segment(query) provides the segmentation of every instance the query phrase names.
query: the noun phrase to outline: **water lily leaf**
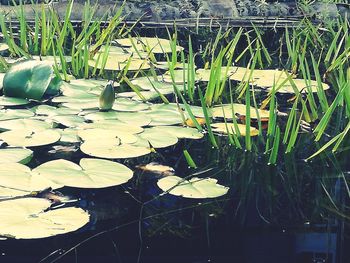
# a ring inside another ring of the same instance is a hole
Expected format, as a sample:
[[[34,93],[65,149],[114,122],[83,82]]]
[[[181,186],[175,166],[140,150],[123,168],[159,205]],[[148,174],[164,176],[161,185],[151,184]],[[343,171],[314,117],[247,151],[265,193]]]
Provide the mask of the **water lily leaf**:
[[[233,106],[234,113],[243,116],[247,115],[246,114],[246,105],[242,104],[234,103],[231,104],[224,104],[221,106],[217,106],[213,108],[212,107],[212,111],[213,117],[218,118],[222,118],[231,119],[233,118],[232,113],[232,108]],[[259,116],[261,120],[268,120],[269,116],[269,112],[270,111],[257,109],[253,107],[250,107],[250,118],[253,119],[258,119],[257,111],[259,115]]]
[[[0,96],[0,106],[16,106],[25,105],[30,103],[31,102],[25,99],[9,97],[4,96]]]
[[[53,183],[47,179],[40,176],[32,172],[30,168],[22,164],[18,163],[7,163],[0,166],[0,185],[1,187],[13,189],[19,191],[23,191],[27,194],[33,191],[40,191],[52,187],[56,188],[60,186]],[[7,198],[10,196],[0,196],[0,198]]]
[[[151,118],[147,115],[143,113],[139,112],[138,113],[130,112],[125,112],[110,111],[106,112],[96,112],[85,115],[84,118],[87,120],[95,121],[102,120],[119,120],[123,122],[131,125],[134,126],[134,125],[139,126],[146,126],[151,122]]]
[[[0,52],[3,52],[9,49],[9,46],[5,43],[0,43]]]
[[[75,231],[89,222],[89,214],[81,208],[69,207],[46,211],[51,206],[51,202],[47,199],[33,198],[23,198],[21,199],[11,200],[0,202],[0,235],[20,239],[26,239],[43,238]]]
[[[198,178],[192,178],[189,180],[184,180],[183,178],[176,176],[169,176],[158,180],[157,184],[163,191],[173,195],[180,196],[187,198],[212,198],[219,197],[226,194],[230,188],[217,184],[217,180],[212,178],[204,178],[206,179]]]
[[[63,107],[66,107],[71,109],[80,110],[97,109],[99,108],[99,103],[98,98],[94,99],[81,99],[80,101],[72,102],[67,102],[62,104]]]
[[[4,149],[0,149],[0,164],[7,163],[16,163],[27,164],[32,159],[33,153],[30,149],[22,148],[2,148]]]
[[[211,73],[211,69],[198,69],[196,72],[196,73],[198,80],[206,82],[209,82]],[[232,75],[235,68],[236,67],[229,67],[228,71],[227,68],[224,65],[221,69],[221,73],[220,76],[221,80],[225,80],[223,79],[228,78]],[[227,74],[226,75],[226,71],[227,69]]]
[[[92,123],[85,123],[80,126],[79,125],[79,129],[90,129],[97,128],[102,129],[115,130],[121,132],[127,132],[131,134],[137,134],[143,132],[144,129],[138,125],[135,125],[131,126],[126,123],[122,122],[119,122],[115,120],[103,120],[99,121],[95,121]]]
[[[287,93],[294,94],[295,92],[293,86],[293,85],[294,84],[298,91],[302,93],[308,93],[310,89],[312,93],[316,93],[318,89],[318,85],[317,81],[312,80],[296,79],[292,79],[293,84],[290,81],[281,80],[275,84],[275,88],[277,93]],[[268,87],[268,90],[272,90],[273,84],[273,82],[272,85],[267,85],[271,83],[267,83],[267,81],[263,79],[260,80],[260,79],[255,82],[256,86]],[[330,88],[328,84],[324,83],[321,83],[322,87],[323,90],[327,90]]]
[[[80,148],[82,152],[88,155],[101,158],[118,159],[129,158],[133,158],[149,154],[151,151],[150,147],[142,146],[136,144],[113,144],[113,141],[109,140],[103,142],[94,140],[88,140],[83,143]]]
[[[177,111],[165,110],[151,110],[153,111],[149,111],[145,112],[152,120],[150,124],[152,126],[171,125],[177,124],[181,124],[183,121],[181,114]]]
[[[119,111],[132,112],[137,112],[149,109],[150,105],[150,104],[142,102],[124,98],[117,98],[115,101],[113,108],[113,110]]]
[[[130,55],[112,53],[107,56],[105,65],[103,65],[103,60],[101,56],[99,60],[95,55],[94,59],[88,61],[89,66],[95,68],[100,69],[104,68],[105,70],[118,71],[124,70],[127,65],[128,67],[128,71],[146,70],[151,68],[150,67],[149,63],[147,60],[141,59],[130,58]]]
[[[67,127],[72,128],[77,127],[85,123],[85,119],[82,117],[75,115],[63,115],[59,116],[53,116],[52,119],[55,122],[59,123]]]
[[[167,39],[146,37],[135,37],[133,38],[127,38],[117,39],[116,42],[120,45],[124,47],[127,47],[132,48],[134,43],[134,46],[135,44],[137,50],[144,51],[148,52],[148,50],[152,52],[152,53],[159,54],[168,53],[172,52],[171,45],[171,41]],[[180,46],[176,46],[176,51],[180,52],[184,48]]]
[[[211,123],[212,130],[215,132],[226,134],[231,133],[229,134],[234,134],[236,133],[235,129],[235,125],[232,123],[213,123],[212,125]],[[238,130],[239,128],[240,135],[245,136],[246,136],[246,125],[242,124],[237,124]],[[257,136],[259,133],[258,129],[257,129],[254,127],[250,127],[250,136]]]
[[[187,70],[179,69],[178,70],[174,70],[174,78],[175,84],[182,84],[187,82],[187,79],[188,75]],[[170,72],[165,72],[167,73],[163,74],[163,80],[164,82],[173,83],[172,77]],[[201,80],[201,77],[197,74],[195,74],[195,80]]]
[[[50,117],[60,115],[76,115],[80,113],[80,110],[67,108],[65,107],[59,107],[59,108],[47,105],[41,105],[31,108],[31,111],[35,112],[38,115],[46,116]]]
[[[78,136],[84,141],[96,141],[96,143],[103,141],[105,141],[107,144],[120,145],[121,141],[123,143],[134,143],[137,141],[138,137],[131,133],[126,131],[123,131],[115,129],[109,129],[93,128],[95,129],[90,129],[78,130]]]
[[[156,88],[161,94],[162,92],[162,95],[164,90],[168,93],[170,89],[173,93],[174,88],[172,83],[163,82],[154,80],[153,77],[147,76],[149,77],[141,77],[131,80],[132,84],[133,84],[138,87],[142,90],[149,91],[155,91]],[[177,85],[177,87],[179,90],[183,90],[183,85]],[[159,79],[163,78],[161,77],[163,76],[159,76]]]
[[[79,165],[69,161],[61,159],[47,162],[37,167],[32,171],[58,184],[72,187],[87,188],[101,188],[119,185],[125,183],[131,179],[133,175],[133,171],[121,164],[111,161],[99,159],[86,158],[82,158]]]
[[[137,94],[133,91],[129,91],[131,92],[126,92],[118,93],[117,96],[119,97],[126,98],[130,98],[137,101],[141,101],[145,100],[148,101],[153,100],[159,98],[159,94],[155,91],[141,91],[140,93],[142,97],[142,98]],[[173,93],[173,90],[163,90],[158,92],[162,93],[160,94],[167,95]]]
[[[0,121],[7,120],[23,118],[29,118],[35,115],[34,114],[32,111],[23,109],[2,109],[4,110],[0,110]]]
[[[43,121],[32,119],[12,119],[14,120],[10,120],[0,121],[0,130],[25,130],[36,131],[41,130],[48,129],[53,127],[53,125],[54,124]]]
[[[6,74],[3,81],[3,85],[4,95],[12,97],[24,98],[31,99],[40,100],[43,96],[49,86],[50,83],[53,76],[53,70],[50,64],[44,62],[40,62],[32,60],[19,63],[12,66]]]
[[[15,129],[10,131],[4,132],[0,134],[0,139],[6,142],[8,145],[20,147],[31,147],[47,145],[54,143],[60,140],[61,135],[57,131],[52,129],[40,130],[33,131],[28,129],[22,130]]]
[[[145,131],[140,134],[139,133],[140,139],[141,138],[148,141],[154,148],[163,148],[168,147],[174,145],[178,142],[178,138],[175,136],[163,130],[159,129],[159,127],[151,127],[153,128],[148,128],[144,130]]]
[[[78,143],[80,142],[80,138],[78,136],[78,130],[69,128],[65,128],[67,129],[56,129],[56,131],[60,133],[61,136],[59,142],[64,144],[67,143],[69,144],[74,143]]]
[[[197,129],[193,128],[178,126],[157,126],[157,131],[161,133],[159,134],[168,133],[174,136],[175,136],[180,139],[199,139],[203,138],[204,135],[200,132]]]
[[[169,63],[166,61],[157,61],[157,62],[153,64],[156,68],[164,70],[168,70],[169,68]],[[184,63],[186,64],[179,62],[178,62],[174,65],[174,69],[185,69],[183,68],[187,69],[189,67],[188,64],[189,63]],[[195,64],[194,67],[196,67]]]

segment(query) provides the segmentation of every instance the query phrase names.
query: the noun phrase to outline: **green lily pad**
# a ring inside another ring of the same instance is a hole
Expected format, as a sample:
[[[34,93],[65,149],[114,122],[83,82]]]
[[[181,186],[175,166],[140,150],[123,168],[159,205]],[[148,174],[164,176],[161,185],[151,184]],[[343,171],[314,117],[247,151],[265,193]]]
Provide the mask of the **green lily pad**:
[[[151,153],[150,147],[142,146],[135,144],[117,144],[117,141],[114,145],[112,140],[108,140],[103,142],[94,140],[88,140],[83,143],[80,148],[82,152],[88,155],[101,158],[118,159],[123,159],[139,157]]]
[[[216,106],[212,108],[212,114],[214,118],[221,118],[232,119],[233,117],[232,112],[232,108],[233,106],[234,113],[242,116],[246,116],[246,105],[242,104],[234,103],[231,104],[224,104],[221,106]],[[253,107],[250,107],[250,118],[253,119],[258,119],[258,113],[261,120],[268,120],[269,116],[269,111],[265,110],[257,109]]]
[[[30,103],[31,102],[25,99],[9,97],[4,96],[0,96],[0,106],[16,106],[25,105]]]
[[[76,115],[80,113],[80,110],[72,109],[64,107],[59,107],[59,108],[47,105],[41,105],[31,108],[31,111],[35,112],[38,115],[46,116],[50,117],[60,115],[60,116],[65,115]]]
[[[157,126],[156,128],[160,134],[167,133],[177,137],[177,138],[182,139],[199,139],[203,138],[204,135],[200,132],[197,129],[193,128],[178,126]]]
[[[43,121],[32,119],[24,119],[20,118],[22,119],[16,119],[0,121],[0,130],[25,130],[36,131],[41,130],[48,129],[53,127],[53,125],[54,124]]]
[[[176,196],[181,196],[187,198],[214,198],[219,197],[224,195],[228,192],[229,188],[221,185],[217,184],[217,180],[212,178],[206,178],[204,179],[195,177],[188,180],[184,180],[183,178],[176,176],[169,176],[158,180],[157,184],[163,191]]]
[[[134,48],[133,47],[133,45],[135,45],[137,50],[142,51],[142,50],[147,52],[149,51],[153,53],[158,54],[168,53],[172,52],[171,45],[171,41],[167,39],[146,37],[135,37],[133,38],[129,38],[117,39],[116,42],[120,45],[124,47]],[[184,48],[180,46],[176,46],[176,51],[180,51]]]
[[[72,187],[87,188],[101,188],[119,185],[125,183],[131,179],[134,173],[128,168],[122,164],[106,160],[87,158],[80,159],[80,166],[74,163],[66,160],[61,159],[47,162],[37,167],[32,171],[58,184]]]
[[[163,130],[159,129],[159,127],[151,127],[153,128],[148,128],[144,130],[145,131],[138,135],[143,139],[148,141],[154,148],[163,148],[168,147],[174,145],[178,142],[178,138],[175,136]]]
[[[34,191],[40,191],[52,187],[57,188],[58,185],[53,183],[47,179],[43,177],[32,172],[30,168],[22,164],[18,163],[7,163],[0,166],[0,178],[1,184],[0,182],[1,187],[3,187],[25,192],[28,194]],[[0,198],[6,198],[9,196],[0,196]]]
[[[27,164],[32,159],[33,153],[30,149],[22,148],[2,148],[4,149],[0,149],[0,164],[7,163],[16,163]]]
[[[2,109],[4,110],[0,110],[0,121],[7,120],[23,118],[29,118],[35,115],[34,114],[32,111],[23,109]]]
[[[56,131],[60,133],[61,136],[59,142],[63,144],[79,143],[81,142],[79,137],[78,136],[78,130],[69,128],[65,128],[67,129],[56,129]]]
[[[0,133],[0,139],[6,142],[8,145],[20,147],[31,147],[47,145],[54,143],[60,140],[61,134],[53,129],[39,130],[34,131],[30,130],[19,130],[14,130],[9,131]]]
[[[104,120],[119,120],[123,122],[131,125],[134,126],[134,125],[139,126],[146,126],[151,122],[151,118],[147,115],[143,113],[139,112],[138,113],[130,112],[129,112],[107,111],[109,112],[96,112],[85,115],[84,114],[84,118],[87,120],[95,121]]]
[[[103,66],[103,59],[102,54],[99,59],[95,56],[94,59],[88,61],[89,66],[95,68],[100,69],[104,68],[106,70],[115,71],[119,71],[124,70],[128,65],[128,71],[146,70],[151,68],[148,61],[143,59],[139,59],[131,58],[129,61],[130,55],[112,53],[110,54],[109,54],[106,60],[106,62]]]
[[[79,125],[79,129],[91,129],[95,128],[111,130],[115,130],[121,132],[127,132],[131,134],[137,134],[143,132],[144,129],[140,126],[139,125],[135,125],[131,126],[126,123],[118,121],[112,120],[103,120],[99,121],[95,121],[92,123],[85,123],[80,126]]]
[[[99,141],[104,144],[106,143],[107,144],[120,145],[121,142],[131,144],[129,143],[134,143],[137,141],[138,137],[131,133],[126,131],[122,131],[117,129],[107,129],[95,128],[93,129],[88,129],[78,130],[78,136],[84,141],[96,141],[97,144]]]
[[[53,76],[53,70],[50,64],[42,62],[30,60],[23,62],[19,63],[12,66],[6,74],[3,81],[3,85],[4,95],[11,97],[23,98],[39,100],[41,99],[48,88],[50,83]]]
[[[50,200],[37,198],[20,198],[22,199],[11,200],[0,202],[0,235],[17,239],[32,239],[49,237],[74,231],[82,227],[89,222],[90,217],[88,213],[81,208],[69,207],[46,211],[51,205]]]
[[[152,126],[159,126],[163,125],[167,126],[168,125],[181,124],[183,121],[181,115],[178,111],[164,110],[153,110],[146,112],[146,113],[152,120],[150,124]]]
[[[9,48],[9,46],[5,43],[0,43],[0,52],[3,52],[8,50]]]
[[[129,99],[123,98],[117,98],[113,106],[113,110],[119,111],[132,112],[137,112],[149,109],[150,105],[150,104],[137,101]]]
[[[222,122],[224,123],[215,123],[211,124],[212,130],[214,132],[216,132],[226,134],[230,133],[231,134],[236,134],[235,125],[232,123],[226,123]],[[246,136],[246,125],[242,124],[237,124],[237,127],[241,136]],[[254,127],[250,127],[250,136],[257,136],[259,133],[258,129],[257,129]]]
[[[293,89],[293,84],[294,84],[297,90],[302,93],[307,93],[310,91],[315,94],[318,90],[318,82],[313,80],[297,79],[292,79],[292,83],[288,80],[279,80],[275,85],[276,93],[291,94],[295,94],[294,87]],[[261,81],[260,79],[255,82],[256,86],[267,87],[271,92],[273,85],[274,84],[270,85],[268,85],[272,83],[267,83],[267,81],[263,79]],[[328,84],[324,83],[321,83],[321,87],[323,90],[327,90],[330,88]]]
[[[53,116],[52,119],[54,122],[59,123],[67,127],[72,128],[80,126],[85,123],[85,119],[82,117],[75,115],[62,115],[58,116]]]

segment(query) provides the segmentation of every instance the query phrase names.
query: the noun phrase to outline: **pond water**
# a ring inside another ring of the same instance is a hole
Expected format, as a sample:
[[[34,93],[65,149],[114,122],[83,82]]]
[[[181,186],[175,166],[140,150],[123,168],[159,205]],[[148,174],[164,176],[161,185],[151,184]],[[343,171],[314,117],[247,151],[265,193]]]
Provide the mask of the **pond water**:
[[[109,25],[89,23],[73,26],[69,21],[58,23],[54,15],[46,17],[42,12],[34,24],[34,32],[24,19],[18,22],[21,30],[6,28],[3,16],[0,21],[3,33],[1,47],[2,82],[0,102],[0,262],[167,262],[200,263],[204,262],[335,263],[348,262],[350,241],[349,234],[349,186],[348,138],[350,110],[349,87],[350,77],[348,55],[350,40],[347,33],[348,23],[339,19],[336,32],[332,23],[325,28],[306,23],[295,29],[228,28],[226,33],[223,29],[191,28],[172,30],[137,27],[123,35],[115,17]],[[48,29],[39,22],[48,19]]]

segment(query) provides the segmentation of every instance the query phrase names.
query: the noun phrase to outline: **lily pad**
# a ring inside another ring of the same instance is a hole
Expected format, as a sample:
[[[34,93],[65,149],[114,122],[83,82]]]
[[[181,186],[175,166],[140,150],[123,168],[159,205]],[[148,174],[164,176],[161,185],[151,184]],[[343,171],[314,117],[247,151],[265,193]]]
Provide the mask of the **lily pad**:
[[[12,66],[6,74],[3,81],[3,85],[4,95],[12,97],[40,100],[48,88],[50,83],[53,76],[53,69],[49,63],[35,61],[33,60],[23,62],[19,63]]]
[[[178,111],[174,110],[154,110],[146,112],[149,117],[151,117],[152,120],[150,124],[151,126],[155,126],[180,124],[184,121],[183,120],[180,113]]]
[[[136,145],[130,144],[125,144],[111,143],[114,141],[107,140],[102,143],[98,141],[89,140],[83,143],[80,148],[82,152],[88,155],[101,158],[116,159],[123,159],[139,157],[151,153],[150,147],[142,146],[135,144]]]
[[[30,168],[22,164],[16,163],[7,163],[0,166],[0,186],[3,187],[25,192],[28,194],[34,191],[40,191],[52,187],[57,188],[57,185],[53,183],[47,179],[40,176],[32,172]],[[1,196],[0,198],[7,198],[10,196]]]
[[[172,52],[171,45],[171,41],[166,39],[159,38],[143,37],[136,37],[132,38],[128,38],[118,39],[115,41],[120,45],[124,47],[134,48],[133,47],[134,44],[138,50],[142,51],[142,50],[147,52],[149,51],[153,53],[159,54],[168,53]],[[176,51],[180,51],[184,49],[180,46],[176,46]]]
[[[32,111],[23,109],[3,109],[5,110],[0,110],[0,121],[7,120],[23,118],[29,118],[35,115],[34,114]]]
[[[217,184],[217,180],[212,178],[207,178],[203,179],[194,177],[189,180],[184,180],[183,178],[176,176],[169,176],[158,180],[157,184],[163,191],[173,195],[180,196],[187,198],[214,198],[219,197],[224,195],[228,192],[229,188],[221,185]]]
[[[14,130],[9,131],[0,133],[0,139],[6,142],[8,145],[20,147],[31,147],[47,145],[54,143],[60,140],[60,133],[52,129],[38,130],[34,131],[30,130],[19,130]]]
[[[168,133],[174,136],[175,136],[180,139],[199,139],[203,138],[204,135],[200,132],[197,129],[193,128],[178,126],[156,126],[157,130],[161,133],[159,134]]]
[[[146,140],[155,148],[163,148],[168,147],[174,145],[178,142],[178,138],[175,136],[163,130],[159,129],[159,127],[151,127],[153,128],[148,128],[144,130],[144,132],[139,135],[142,139]]]
[[[69,207],[46,211],[51,206],[51,202],[47,199],[31,198],[24,198],[0,202],[0,235],[20,239],[31,239],[48,237],[75,231],[89,222],[89,214],[81,208]]]
[[[242,116],[246,116],[246,105],[242,104],[234,103],[231,104],[224,104],[221,106],[217,106],[213,108],[212,109],[212,113],[213,117],[218,118],[222,118],[231,119],[233,118],[232,111],[232,107],[234,112],[234,113]],[[258,113],[261,120],[268,120],[269,116],[269,111],[265,110],[257,109],[253,107],[250,107],[250,118],[253,119],[258,119]]]
[[[211,125],[213,132],[216,132],[226,134],[230,133],[231,134],[236,134],[235,125],[232,123],[213,123]],[[237,124],[237,125],[240,135],[245,136],[246,136],[246,125],[242,124]],[[255,127],[250,127],[250,136],[256,136],[260,133],[259,132]]]
[[[150,104],[137,101],[129,99],[123,98],[117,98],[115,101],[113,108],[113,110],[119,111],[132,112],[137,112],[149,109],[150,105]]]
[[[30,103],[31,102],[25,99],[9,97],[4,96],[0,96],[0,106],[16,106],[25,105]]]
[[[33,153],[30,149],[22,148],[2,148],[4,149],[0,149],[0,164],[7,163],[19,163],[24,164],[28,163],[32,159]]]
[[[43,121],[32,119],[26,119],[20,118],[22,119],[17,119],[0,121],[0,130],[25,130],[36,131],[41,130],[48,129],[53,127],[53,125],[54,124]]]
[[[74,163],[63,159],[55,160],[47,162],[37,167],[32,171],[58,184],[72,187],[87,188],[102,188],[119,185],[125,183],[132,178],[133,174],[132,170],[119,163],[100,159],[84,158],[80,160],[80,166]]]

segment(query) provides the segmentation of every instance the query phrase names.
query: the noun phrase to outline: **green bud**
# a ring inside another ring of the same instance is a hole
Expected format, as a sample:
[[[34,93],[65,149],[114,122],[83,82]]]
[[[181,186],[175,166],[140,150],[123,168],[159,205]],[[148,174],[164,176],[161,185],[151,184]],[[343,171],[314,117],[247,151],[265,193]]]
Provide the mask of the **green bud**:
[[[115,93],[113,85],[113,82],[109,82],[103,90],[100,95],[99,100],[99,107],[101,111],[107,111],[112,109],[115,99]]]

